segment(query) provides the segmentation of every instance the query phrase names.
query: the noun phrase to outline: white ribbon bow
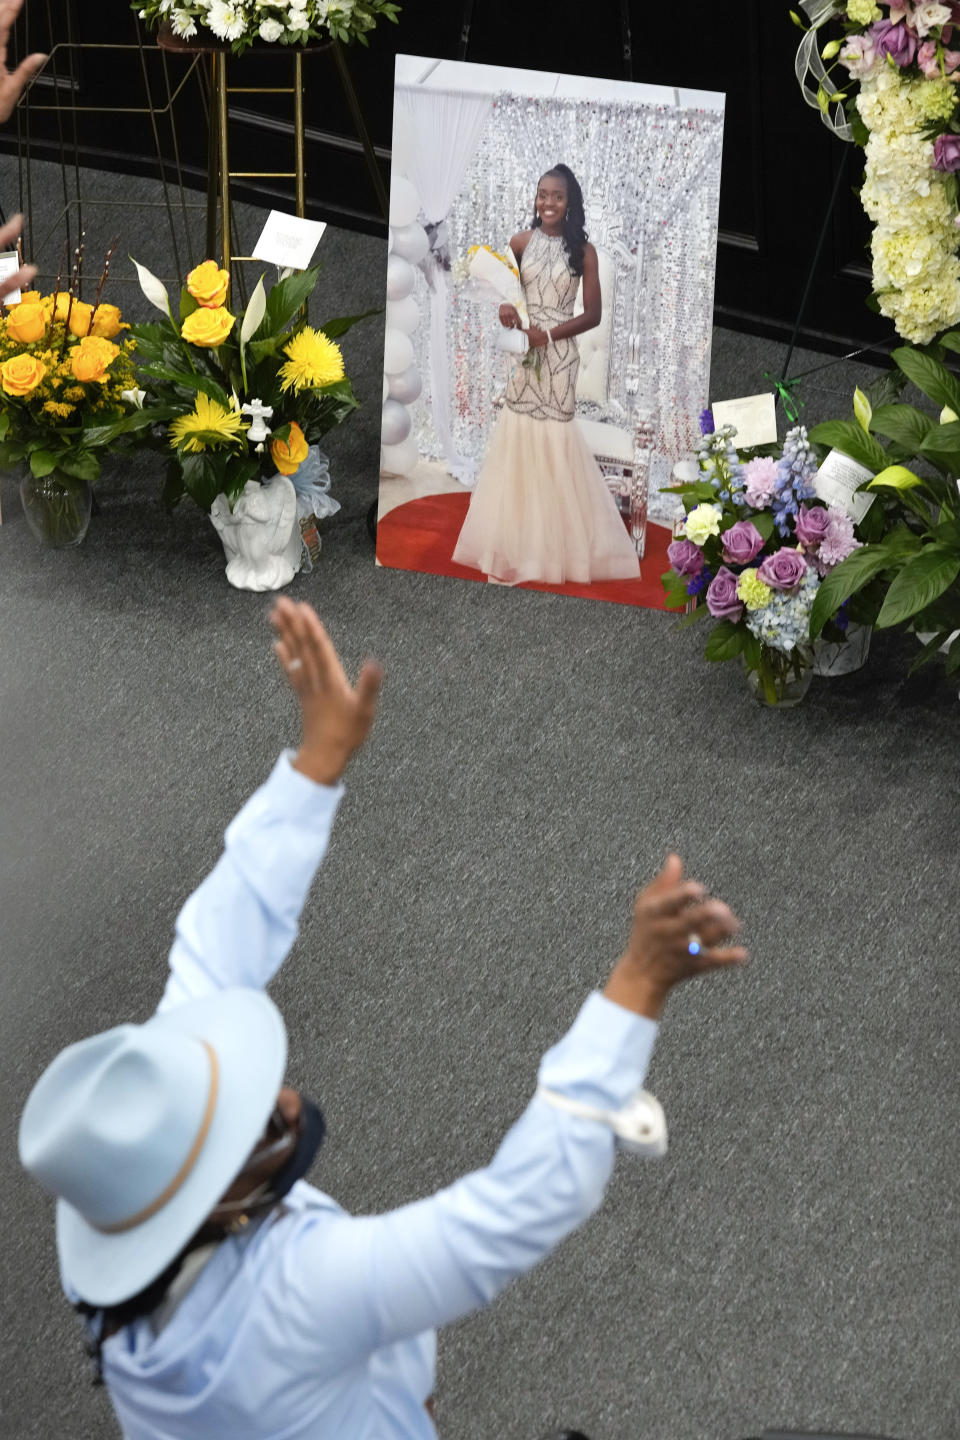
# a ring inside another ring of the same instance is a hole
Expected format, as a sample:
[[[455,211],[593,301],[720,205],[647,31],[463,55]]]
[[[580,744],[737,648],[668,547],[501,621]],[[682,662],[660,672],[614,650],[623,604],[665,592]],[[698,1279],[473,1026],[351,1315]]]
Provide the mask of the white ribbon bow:
[[[843,9],[842,0],[800,0],[800,5],[810,22],[811,28],[804,34],[796,55],[795,71],[805,102],[819,111],[823,123],[841,139],[853,143],[853,130],[846,117],[840,102],[836,102],[836,115],[832,117],[829,107],[823,111],[816,96],[821,87],[829,94],[837,88],[829,81],[818,46],[818,32],[820,27]]]

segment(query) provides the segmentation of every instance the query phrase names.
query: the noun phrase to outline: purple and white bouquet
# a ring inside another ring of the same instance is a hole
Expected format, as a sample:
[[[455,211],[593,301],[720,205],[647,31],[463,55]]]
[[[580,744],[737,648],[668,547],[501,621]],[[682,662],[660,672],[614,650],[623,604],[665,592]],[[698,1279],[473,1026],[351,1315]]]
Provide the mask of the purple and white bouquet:
[[[748,672],[755,672],[760,693],[769,705],[781,701],[789,684],[811,666],[810,613],[823,577],[860,545],[850,515],[819,500],[816,491],[817,461],[804,426],[797,426],[786,435],[780,457],[758,456],[743,463],[733,443],[734,427],[715,429],[710,411],[703,411],[698,449],[698,480],[672,489],[681,498],[686,514],[680,533],[667,550],[671,568],[662,578],[669,608],[688,610],[690,623],[708,616],[716,621],[705,649],[706,659],[721,661],[741,657]],[[834,622],[843,630],[845,617],[839,613]]]

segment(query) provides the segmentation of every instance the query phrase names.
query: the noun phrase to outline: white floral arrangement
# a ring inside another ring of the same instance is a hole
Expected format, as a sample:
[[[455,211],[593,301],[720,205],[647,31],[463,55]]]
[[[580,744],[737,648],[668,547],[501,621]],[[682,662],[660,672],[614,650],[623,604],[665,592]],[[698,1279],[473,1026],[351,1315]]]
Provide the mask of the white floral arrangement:
[[[960,219],[958,212],[958,173],[960,166],[960,5],[908,0],[800,0],[815,32],[829,19],[841,23],[844,38],[830,40],[820,52],[829,69],[817,60],[808,68],[820,82],[815,98],[828,124],[842,136],[864,146],[866,165],[860,201],[875,227],[871,242],[875,304],[906,340],[922,345],[960,322]],[[839,106],[847,121],[830,119],[830,106]],[[809,31],[803,48],[810,55]]]
[[[230,44],[233,53],[240,54],[255,43],[297,46],[331,38],[347,43],[357,40],[366,46],[368,32],[374,29],[380,16],[396,23],[400,7],[391,0],[279,0],[145,0],[137,0],[132,6],[149,28],[169,27],[175,37],[184,40],[213,38]]]

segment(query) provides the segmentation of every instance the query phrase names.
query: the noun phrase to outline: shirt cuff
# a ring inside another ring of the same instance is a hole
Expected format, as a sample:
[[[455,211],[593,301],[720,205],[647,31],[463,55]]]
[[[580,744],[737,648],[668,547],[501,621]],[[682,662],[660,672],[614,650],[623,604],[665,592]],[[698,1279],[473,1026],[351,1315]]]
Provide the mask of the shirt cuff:
[[[658,1031],[658,1024],[615,1003],[595,991],[585,1001],[573,1025],[561,1041],[544,1055],[539,1072],[539,1084],[588,1104],[609,1109],[621,1108],[643,1085]]]
[[[250,798],[228,828],[227,838],[235,829],[245,831],[249,822],[260,824],[266,816],[278,815],[291,824],[304,826],[307,831],[328,834],[345,789],[342,783],[332,786],[320,785],[292,766],[297,752],[292,749],[283,749],[268,778]]]

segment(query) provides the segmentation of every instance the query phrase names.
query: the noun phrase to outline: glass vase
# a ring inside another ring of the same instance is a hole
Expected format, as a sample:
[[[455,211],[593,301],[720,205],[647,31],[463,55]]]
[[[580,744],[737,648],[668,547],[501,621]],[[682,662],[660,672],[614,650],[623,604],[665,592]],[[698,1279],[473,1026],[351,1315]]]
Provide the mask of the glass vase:
[[[91,485],[88,481],[69,476],[55,469],[45,476],[36,478],[28,468],[20,484],[20,498],[28,525],[38,539],[52,548],[65,548],[79,544],[85,537],[90,520],[93,498]]]
[[[766,707],[789,708],[797,705],[806,697],[814,672],[812,653],[796,647],[788,654],[764,645],[761,649],[760,669],[746,669],[747,684],[758,704]]]
[[[826,677],[834,677],[855,672],[864,666],[868,658],[872,634],[872,626],[849,623],[845,639],[836,643],[819,639],[814,644],[813,674]]]

